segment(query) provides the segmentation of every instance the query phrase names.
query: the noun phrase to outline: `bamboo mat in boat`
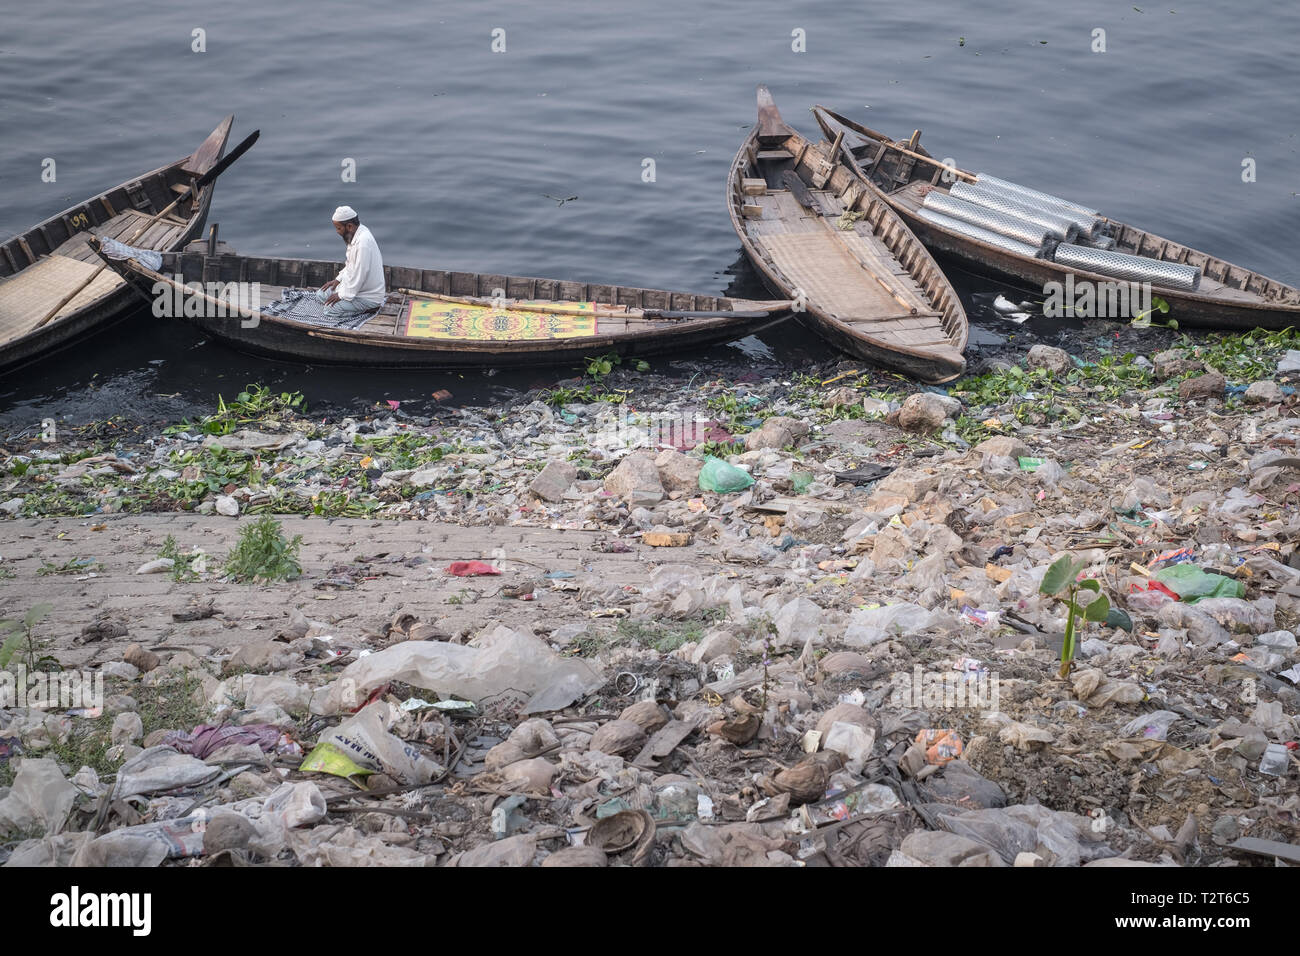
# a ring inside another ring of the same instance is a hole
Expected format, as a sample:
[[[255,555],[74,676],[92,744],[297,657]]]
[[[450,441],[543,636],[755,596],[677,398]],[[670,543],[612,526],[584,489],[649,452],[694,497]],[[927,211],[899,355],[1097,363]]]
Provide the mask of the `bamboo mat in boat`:
[[[857,234],[851,233],[837,236],[825,231],[756,236],[754,240],[767,250],[773,261],[793,284],[804,291],[809,301],[843,319],[875,315],[897,315],[903,306],[877,279],[877,274],[911,307],[929,311],[933,307],[918,299],[912,290],[895,281],[896,275],[882,268],[877,272],[870,271],[863,265],[877,258]],[[849,248],[852,243],[864,247],[855,251]]]
[[[412,337],[482,341],[507,341],[578,338],[597,335],[597,319],[595,315],[572,315],[528,311],[524,308],[498,309],[492,307],[433,301],[413,301],[408,304],[403,321],[402,334]],[[548,302],[524,302],[519,305],[561,305],[565,308],[595,312],[596,302],[570,302],[556,303]]]
[[[55,254],[42,258],[26,269],[0,282],[0,342],[10,342],[29,332],[59,301],[96,271],[98,264],[86,262]],[[123,280],[110,270],[104,270],[91,284],[60,310],[53,322],[92,302],[122,284]]]

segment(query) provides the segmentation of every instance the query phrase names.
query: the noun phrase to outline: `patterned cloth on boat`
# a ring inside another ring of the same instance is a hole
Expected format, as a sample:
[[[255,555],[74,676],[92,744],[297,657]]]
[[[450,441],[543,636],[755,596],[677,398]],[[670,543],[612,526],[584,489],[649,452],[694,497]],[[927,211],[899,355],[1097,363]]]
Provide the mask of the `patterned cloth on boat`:
[[[127,245],[110,238],[101,237],[100,241],[103,252],[110,257],[120,259],[134,258],[148,269],[157,272],[162,267],[162,254],[156,251]]]
[[[331,328],[350,329],[358,328],[375,315],[380,307],[364,312],[360,312],[339,319],[325,315],[326,306],[316,298],[316,289],[287,288],[282,291],[281,299],[270,303],[262,308],[263,313],[293,320]]]
[[[412,301],[406,308],[404,334],[411,337],[483,341],[534,340],[588,337],[597,334],[596,302],[556,302],[547,300],[538,302],[520,301],[505,309],[483,305],[440,301]],[[564,313],[557,311],[529,311],[528,305],[537,305],[549,310],[564,309]]]

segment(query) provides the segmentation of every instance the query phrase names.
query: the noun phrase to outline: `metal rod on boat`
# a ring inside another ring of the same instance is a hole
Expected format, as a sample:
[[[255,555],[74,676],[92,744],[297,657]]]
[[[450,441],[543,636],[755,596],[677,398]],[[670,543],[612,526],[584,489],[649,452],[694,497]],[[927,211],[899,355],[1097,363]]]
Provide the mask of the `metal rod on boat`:
[[[1099,211],[1078,204],[1054,195],[1027,187],[986,174],[981,173],[977,175],[977,182],[995,186],[1012,192],[1019,193],[1042,202],[1065,206],[1093,216],[1099,216]]]
[[[1040,248],[1053,232],[1047,228],[953,196],[935,189],[925,197],[924,207],[939,213],[1010,237],[1024,243]]]
[[[1059,264],[1099,273],[1128,281],[1149,282],[1182,291],[1197,291],[1201,277],[1201,270],[1193,266],[1108,250],[1061,243],[1054,253],[1053,260]]]
[[[958,181],[949,188],[949,195],[1045,227],[1057,241],[1073,242],[1078,235],[1078,227],[1073,220],[1063,214],[1034,207],[1002,195],[979,189],[977,185]]]
[[[917,217],[936,226],[1008,251],[1034,259],[1040,255],[1040,249],[1019,241],[972,224],[960,221],[925,208],[921,208],[916,211]]]
[[[1032,208],[1045,210],[1065,217],[1075,224],[1080,235],[1091,237],[1102,224],[1102,219],[1094,214],[1082,212],[1067,204],[1040,199],[1004,187],[989,181],[977,181],[970,188],[986,195],[990,194],[1019,202]]]

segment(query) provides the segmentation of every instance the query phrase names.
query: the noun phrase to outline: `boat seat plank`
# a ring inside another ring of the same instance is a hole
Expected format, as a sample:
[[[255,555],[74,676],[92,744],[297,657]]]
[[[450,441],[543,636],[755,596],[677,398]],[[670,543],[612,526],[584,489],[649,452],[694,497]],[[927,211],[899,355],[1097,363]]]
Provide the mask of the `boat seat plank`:
[[[0,281],[0,344],[8,343],[29,332],[63,298],[96,272],[99,263],[83,262],[69,257],[55,254],[43,258],[34,265],[13,276]],[[53,322],[91,303],[123,284],[123,280],[111,270],[104,270],[80,293],[60,310]]]
[[[769,224],[769,232],[813,232],[819,229],[818,222],[820,218],[803,207],[788,190],[771,190],[766,195],[753,197],[753,202],[763,207],[763,217],[756,221]],[[777,222],[781,225],[771,225]]]

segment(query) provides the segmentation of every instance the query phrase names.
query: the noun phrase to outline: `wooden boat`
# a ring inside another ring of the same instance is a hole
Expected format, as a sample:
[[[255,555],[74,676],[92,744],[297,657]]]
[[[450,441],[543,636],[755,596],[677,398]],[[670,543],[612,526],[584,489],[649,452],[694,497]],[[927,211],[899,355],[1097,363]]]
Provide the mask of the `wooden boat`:
[[[945,175],[945,167],[919,144],[920,131],[900,142],[819,105],[812,110],[827,140],[840,140],[841,153],[863,182],[878,190],[932,252],[954,257],[974,273],[996,277],[1042,295],[1048,282],[1065,283],[1067,275],[1073,274],[1073,282],[1116,283],[1116,278],[999,248],[917,217],[929,190],[948,191],[956,178],[972,180],[972,174],[954,170]],[[1183,325],[1215,328],[1280,330],[1300,324],[1300,289],[1116,220],[1106,220],[1117,252],[1199,267],[1202,273],[1197,291],[1178,290],[1153,281],[1150,291],[1170,304],[1168,316]]]
[[[106,270],[50,317],[51,311],[69,294],[80,288],[101,264],[87,242],[93,236],[130,240],[140,227],[186,192],[187,188],[222,158],[234,118],[228,115],[190,155],[132,179],[61,212],[24,233],[0,243],[0,368],[11,369],[68,345],[126,315],[135,305],[135,297],[118,275]],[[159,250],[179,250],[203,230],[211,202],[214,183],[210,183],[132,241],[135,246]]]
[[[324,318],[288,317],[265,311],[287,289],[315,289],[336,276],[342,262],[207,254],[203,251],[164,254],[156,271],[132,256],[116,257],[101,249],[102,259],[150,302],[161,300],[177,317],[242,350],[279,359],[350,366],[450,368],[560,364],[610,352],[639,356],[725,342],[757,332],[788,317],[790,302],[761,301],[552,279],[384,266],[388,297],[381,308],[356,328],[343,328]],[[241,283],[245,297],[222,300],[219,283]]]
[[[813,144],[784,124],[766,86],[758,87],[758,121],[736,155],[728,177],[728,205],[733,225],[746,253],[772,289],[796,302],[796,317],[838,348],[861,358],[932,383],[948,382],[962,374],[968,331],[966,315],[954,290],[929,253],[876,191],[864,187],[826,144]]]

